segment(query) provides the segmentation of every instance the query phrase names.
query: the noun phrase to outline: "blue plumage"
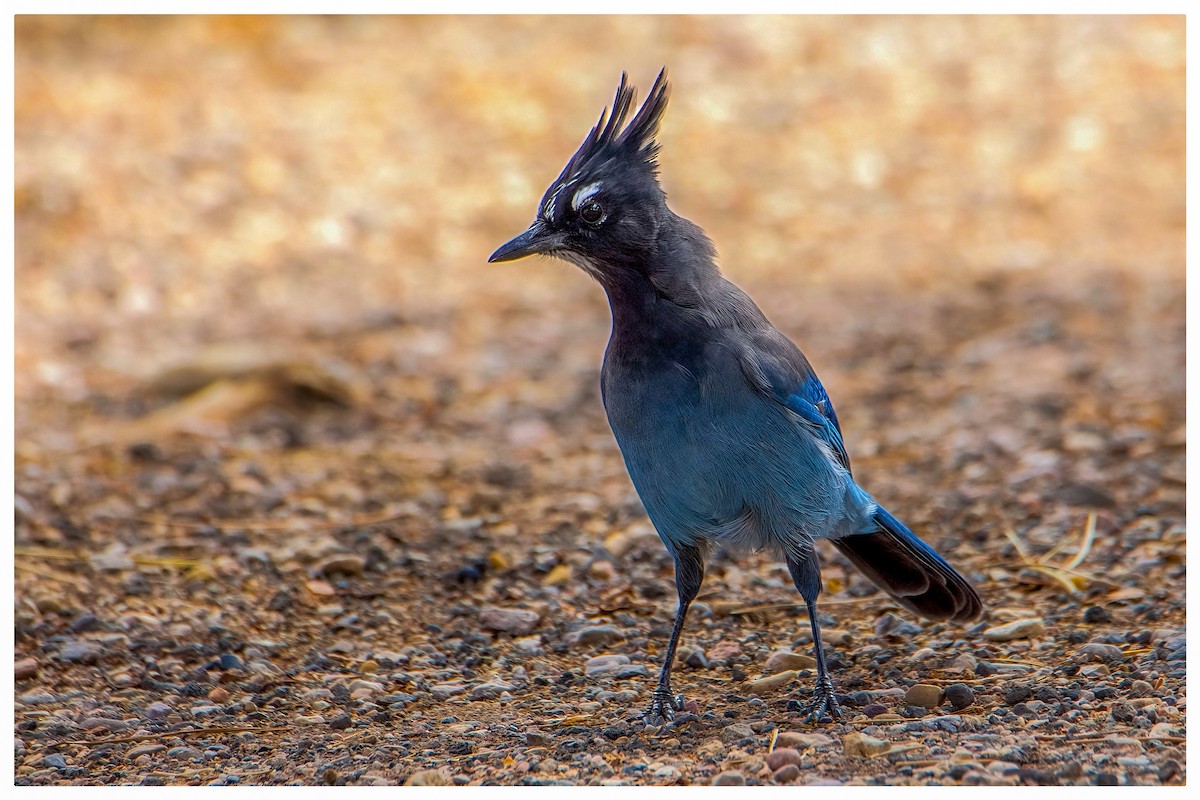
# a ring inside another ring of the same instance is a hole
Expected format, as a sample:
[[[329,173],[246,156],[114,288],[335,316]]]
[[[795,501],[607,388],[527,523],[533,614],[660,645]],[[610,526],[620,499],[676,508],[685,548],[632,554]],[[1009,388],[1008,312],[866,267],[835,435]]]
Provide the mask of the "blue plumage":
[[[650,518],[675,561],[680,603],[659,684],[647,718],[670,720],[683,703],[670,692],[670,667],[687,610],[700,589],[707,554],[716,544],[731,549],[769,549],[781,555],[809,609],[818,673],[812,716],[841,714],[825,662],[815,604],[821,588],[815,541],[827,538],[873,581],[906,608],[929,618],[962,621],[979,615],[982,605],[972,586],[927,545],[855,483],[834,406],[807,359],[716,266],[714,249],[701,229],[670,211],[656,177],[656,132],[669,92],[663,72],[629,125],[623,124],[633,105],[633,91],[622,77],[611,116],[602,118],[546,194],[530,229],[496,251],[490,261],[508,260],[536,253],[555,255],[577,264],[605,288],[614,324],[602,370],[601,388],[606,412],[632,480]]]

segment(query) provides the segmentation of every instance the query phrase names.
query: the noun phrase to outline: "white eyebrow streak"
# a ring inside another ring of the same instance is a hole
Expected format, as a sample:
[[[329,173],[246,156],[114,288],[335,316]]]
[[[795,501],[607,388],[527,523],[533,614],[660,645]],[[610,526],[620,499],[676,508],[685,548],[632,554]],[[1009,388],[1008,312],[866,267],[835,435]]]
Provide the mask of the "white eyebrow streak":
[[[572,209],[576,211],[601,190],[602,186],[602,182],[596,182],[581,188],[575,195],[572,201]]]
[[[557,200],[559,196],[566,188],[574,183],[576,179],[571,178],[558,186],[547,201],[543,210],[543,218],[548,222],[552,221],[555,213]]]

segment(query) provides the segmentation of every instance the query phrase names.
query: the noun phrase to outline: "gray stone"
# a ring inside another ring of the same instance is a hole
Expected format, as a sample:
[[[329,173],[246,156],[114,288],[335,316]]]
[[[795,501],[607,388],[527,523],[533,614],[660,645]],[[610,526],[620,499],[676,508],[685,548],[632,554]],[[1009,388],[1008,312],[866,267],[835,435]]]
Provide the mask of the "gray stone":
[[[481,610],[479,616],[480,624],[486,629],[517,635],[525,635],[531,633],[536,627],[540,617],[538,613],[530,610],[520,609],[507,609],[495,607],[489,607]]]
[[[574,643],[585,646],[601,646],[625,639],[625,632],[613,625],[602,625],[583,628],[571,637]]]
[[[494,699],[503,693],[513,689],[515,685],[502,681],[495,681],[478,685],[472,688],[468,696],[471,701],[487,700]]]
[[[585,674],[590,677],[594,677],[614,673],[621,667],[630,663],[629,657],[622,655],[601,655],[589,659],[585,664]]]
[[[725,771],[715,776],[712,782],[712,786],[743,786],[747,784],[745,778],[740,772],[734,771]]]
[[[74,640],[63,645],[55,657],[62,661],[70,663],[83,663],[87,664],[94,663],[99,659],[103,652],[102,647],[94,642],[84,640]]]
[[[747,738],[753,738],[755,734],[749,724],[745,723],[735,723],[726,726],[721,730],[720,737],[721,741],[726,744],[732,744]]]
[[[196,748],[187,746],[179,746],[168,749],[167,755],[173,758],[191,761],[202,757],[203,753]]]
[[[1084,645],[1076,651],[1076,656],[1082,660],[1090,661],[1113,662],[1123,660],[1125,656],[1121,649],[1115,645],[1096,642],[1092,642]]]
[[[1042,634],[1045,628],[1042,618],[1028,618],[1014,621],[987,629],[983,633],[983,638],[990,641],[997,641],[1002,642],[1030,638]]]

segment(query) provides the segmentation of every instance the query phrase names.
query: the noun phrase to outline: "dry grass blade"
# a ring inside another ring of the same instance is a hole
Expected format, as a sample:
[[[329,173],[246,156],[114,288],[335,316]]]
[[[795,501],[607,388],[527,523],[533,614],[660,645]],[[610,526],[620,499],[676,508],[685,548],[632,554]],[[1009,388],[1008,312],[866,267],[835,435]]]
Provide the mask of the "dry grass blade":
[[[70,585],[82,591],[87,591],[90,585],[84,580],[58,573],[52,570],[42,569],[18,562],[14,562],[14,569]]]
[[[85,561],[85,557],[76,551],[61,550],[50,548],[46,548],[22,546],[16,546],[13,554],[18,557],[51,560],[76,561]]]
[[[1079,566],[1086,558],[1089,554],[1094,543],[1096,534],[1096,524],[1097,518],[1095,513],[1090,513],[1084,528],[1080,549],[1074,558],[1066,564],[1067,569],[1073,569]]]
[[[1014,530],[1010,529],[1005,529],[1004,533],[1017,552],[1019,559],[1023,562],[1028,562],[1032,560],[1025,550],[1024,546],[1020,539]]]
[[[1056,564],[1051,562],[1067,545],[1067,540],[1063,540],[1041,556],[1031,556],[1015,531],[1008,529],[1004,533],[1017,552],[1020,568],[1048,579],[1052,584],[1062,587],[1067,593],[1075,595],[1087,585],[1093,583],[1099,583],[1111,586],[1120,586],[1120,584],[1077,569],[1091,552],[1096,536],[1096,513],[1090,513],[1082,530],[1076,554],[1068,561]]]

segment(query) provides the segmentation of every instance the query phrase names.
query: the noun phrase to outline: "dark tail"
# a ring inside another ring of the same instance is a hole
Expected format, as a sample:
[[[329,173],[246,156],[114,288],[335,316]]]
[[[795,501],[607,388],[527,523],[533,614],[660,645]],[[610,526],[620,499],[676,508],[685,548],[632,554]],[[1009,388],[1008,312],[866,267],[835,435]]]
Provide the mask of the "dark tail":
[[[834,545],[863,573],[904,607],[926,618],[937,620],[967,621],[978,617],[982,610],[982,602],[975,589],[934,550],[883,508],[879,506],[875,518],[881,528],[879,532],[852,536],[833,540]]]

